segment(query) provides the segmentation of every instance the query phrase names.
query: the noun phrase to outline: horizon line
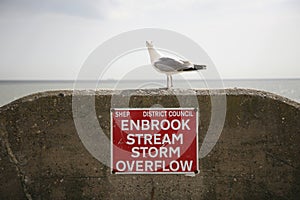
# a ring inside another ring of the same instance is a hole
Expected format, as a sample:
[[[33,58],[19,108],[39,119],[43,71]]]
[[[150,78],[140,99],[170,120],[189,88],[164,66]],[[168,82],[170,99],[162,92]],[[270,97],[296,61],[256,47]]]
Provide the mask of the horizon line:
[[[100,81],[98,82],[105,81],[113,82],[124,81],[165,81],[162,79],[130,79],[126,80],[112,79],[96,80],[90,79],[81,80],[69,79],[56,79],[58,80],[52,79],[0,79],[0,82],[74,82],[76,81],[85,82]],[[252,81],[259,80],[300,80],[300,77],[292,77],[290,78],[233,78],[213,79],[180,79],[178,80],[195,81],[203,81],[208,80],[212,81],[216,80],[229,81],[241,81],[254,80]]]

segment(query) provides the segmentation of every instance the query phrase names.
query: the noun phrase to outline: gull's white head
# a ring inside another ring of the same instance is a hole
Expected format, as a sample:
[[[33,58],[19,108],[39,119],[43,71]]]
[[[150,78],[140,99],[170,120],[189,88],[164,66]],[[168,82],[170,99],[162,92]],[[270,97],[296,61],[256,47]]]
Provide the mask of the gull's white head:
[[[151,41],[146,41],[146,45],[148,48],[152,48],[153,46],[153,42]]]

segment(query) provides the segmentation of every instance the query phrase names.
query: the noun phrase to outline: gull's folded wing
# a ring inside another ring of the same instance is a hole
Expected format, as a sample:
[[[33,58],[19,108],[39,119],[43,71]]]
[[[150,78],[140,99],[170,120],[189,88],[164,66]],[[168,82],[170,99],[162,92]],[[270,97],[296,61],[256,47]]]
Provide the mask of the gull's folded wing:
[[[176,60],[171,58],[166,57],[162,57],[153,63],[153,64],[157,69],[163,72],[175,72],[186,71],[184,70],[192,68],[192,65],[188,65],[188,67],[184,62]]]

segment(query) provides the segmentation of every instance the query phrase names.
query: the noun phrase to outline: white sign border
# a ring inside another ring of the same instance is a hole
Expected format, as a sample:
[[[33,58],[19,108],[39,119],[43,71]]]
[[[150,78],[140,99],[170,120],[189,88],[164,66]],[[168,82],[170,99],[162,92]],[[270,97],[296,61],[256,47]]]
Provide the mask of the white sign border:
[[[110,151],[111,157],[111,174],[128,174],[135,175],[142,174],[140,175],[146,174],[150,174],[154,175],[161,174],[163,175],[167,174],[171,174],[175,175],[182,174],[189,176],[194,176],[200,173],[199,164],[199,158],[198,154],[199,150],[199,143],[198,138],[199,130],[198,132],[199,126],[199,108],[195,108],[189,107],[191,108],[110,108],[110,129],[111,149],[110,147],[111,153]],[[196,172],[114,172],[113,169],[113,121],[113,112],[120,110],[168,110],[194,110],[196,114],[196,161],[197,159],[196,168],[197,168]]]

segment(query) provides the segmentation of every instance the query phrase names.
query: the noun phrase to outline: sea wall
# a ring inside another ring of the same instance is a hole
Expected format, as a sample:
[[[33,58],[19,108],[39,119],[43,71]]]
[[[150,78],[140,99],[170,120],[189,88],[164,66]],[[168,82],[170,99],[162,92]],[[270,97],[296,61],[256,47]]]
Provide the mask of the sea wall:
[[[265,92],[250,90],[233,89],[226,91],[226,118],[220,137],[213,149],[208,155],[200,159],[200,173],[194,177],[190,177],[182,175],[119,175],[111,174],[111,169],[94,158],[86,149],[79,138],[74,123],[72,111],[72,91],[54,91],[35,94],[22,98],[0,108],[0,132],[1,140],[0,163],[0,199],[129,199],[298,199],[300,194],[300,104],[279,96]],[[139,90],[135,91],[123,91],[121,95],[115,91],[98,91],[95,95],[95,109],[97,118],[104,133],[109,137],[110,131],[110,108],[123,101],[122,99],[130,94],[128,107],[148,107],[154,105],[161,105],[165,107],[180,107],[180,101],[188,102],[192,98],[196,97],[201,113],[199,117],[199,145],[201,146],[207,132],[212,114],[212,106],[211,95],[218,96],[224,92],[218,90],[211,92],[200,90],[193,91],[193,97],[183,91],[177,91],[176,96],[172,91],[162,90]],[[83,98],[91,96],[90,92],[82,91],[77,93]]]

